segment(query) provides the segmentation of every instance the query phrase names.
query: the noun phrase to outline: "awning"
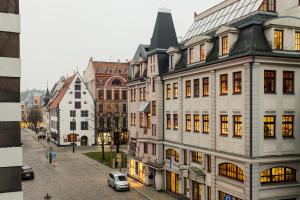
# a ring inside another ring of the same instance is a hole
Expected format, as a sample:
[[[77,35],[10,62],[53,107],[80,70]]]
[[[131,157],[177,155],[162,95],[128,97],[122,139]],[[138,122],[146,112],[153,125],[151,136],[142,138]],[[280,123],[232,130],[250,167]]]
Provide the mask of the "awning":
[[[150,102],[140,102],[139,105],[138,112],[144,112],[149,113],[150,111]]]

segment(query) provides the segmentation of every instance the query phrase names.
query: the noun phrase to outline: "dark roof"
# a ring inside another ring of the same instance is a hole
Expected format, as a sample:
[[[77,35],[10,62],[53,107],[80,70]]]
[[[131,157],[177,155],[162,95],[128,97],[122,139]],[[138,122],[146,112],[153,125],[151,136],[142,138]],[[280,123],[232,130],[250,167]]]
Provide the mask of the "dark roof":
[[[158,12],[156,21],[153,33],[149,50],[150,51],[157,49],[167,49],[172,46],[174,47],[178,47],[178,44],[177,37],[172,17],[171,13],[159,12]]]
[[[149,45],[140,44],[137,49],[133,58],[132,61],[137,62],[138,62],[141,57],[145,60],[147,59],[147,53],[149,49]]]

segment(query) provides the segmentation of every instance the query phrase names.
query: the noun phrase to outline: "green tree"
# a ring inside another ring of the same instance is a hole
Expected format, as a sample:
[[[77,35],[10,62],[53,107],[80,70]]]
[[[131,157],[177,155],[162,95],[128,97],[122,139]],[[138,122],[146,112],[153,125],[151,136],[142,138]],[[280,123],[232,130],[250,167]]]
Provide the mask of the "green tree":
[[[42,117],[41,113],[39,109],[33,107],[33,108],[30,109],[29,114],[28,120],[30,124],[31,123],[32,124],[37,135],[38,132],[37,127],[38,127],[38,123],[41,122],[42,118]]]

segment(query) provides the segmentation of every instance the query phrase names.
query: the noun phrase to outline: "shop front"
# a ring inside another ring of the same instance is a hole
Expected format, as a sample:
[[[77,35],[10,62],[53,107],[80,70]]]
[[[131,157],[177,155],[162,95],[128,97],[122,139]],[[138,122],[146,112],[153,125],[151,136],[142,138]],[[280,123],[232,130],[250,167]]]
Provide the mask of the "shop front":
[[[142,162],[135,160],[131,158],[127,159],[129,160],[129,170],[128,174],[133,178],[137,179],[138,180],[141,182],[146,184],[146,167]]]
[[[179,175],[175,173],[168,171],[166,171],[166,190],[176,195],[179,195],[180,193],[179,187],[180,187]]]

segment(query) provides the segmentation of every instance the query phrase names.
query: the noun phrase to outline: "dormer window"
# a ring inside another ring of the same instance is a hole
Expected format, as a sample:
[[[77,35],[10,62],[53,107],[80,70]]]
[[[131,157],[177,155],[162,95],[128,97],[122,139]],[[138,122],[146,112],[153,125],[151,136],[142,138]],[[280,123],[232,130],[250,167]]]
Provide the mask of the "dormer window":
[[[260,10],[268,12],[276,12],[276,0],[264,0],[261,6]]]
[[[189,50],[189,64],[192,64],[193,62],[193,56],[194,52],[192,51],[195,49],[191,48]]]
[[[275,30],[274,33],[274,48],[277,50],[283,50],[283,30]]]
[[[223,36],[222,39],[222,55],[227,55],[229,53],[228,40],[228,36],[226,35],[227,36]]]
[[[300,31],[296,32],[295,33],[295,49],[296,51],[300,51]]]
[[[203,44],[201,45],[200,46],[200,62],[207,60],[206,59],[205,49],[205,45]]]

